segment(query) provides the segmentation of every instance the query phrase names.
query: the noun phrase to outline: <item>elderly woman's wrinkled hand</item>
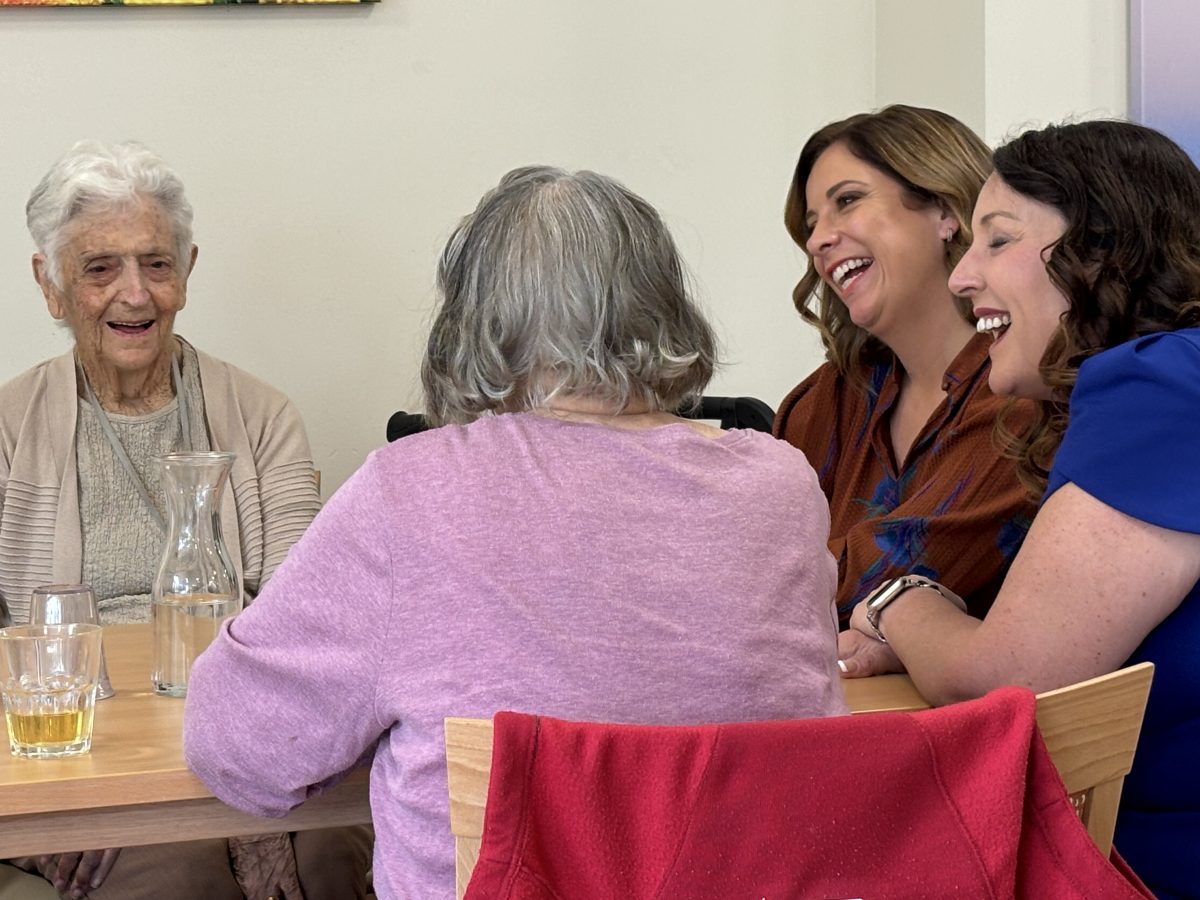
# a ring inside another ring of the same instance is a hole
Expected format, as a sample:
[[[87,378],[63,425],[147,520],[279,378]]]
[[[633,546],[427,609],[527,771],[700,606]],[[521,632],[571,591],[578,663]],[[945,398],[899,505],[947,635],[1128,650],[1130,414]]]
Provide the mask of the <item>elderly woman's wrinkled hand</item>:
[[[838,663],[844,677],[855,678],[892,673],[905,672],[904,666],[889,645],[866,635],[852,627],[848,630],[840,633],[838,641]]]
[[[299,880],[293,846],[289,833],[277,833],[229,838],[229,848],[236,880],[248,900],[304,900],[304,894]]]
[[[122,848],[44,855],[37,857],[35,861],[37,870],[49,881],[62,896],[76,900],[86,898],[90,890],[99,888],[107,877]]]

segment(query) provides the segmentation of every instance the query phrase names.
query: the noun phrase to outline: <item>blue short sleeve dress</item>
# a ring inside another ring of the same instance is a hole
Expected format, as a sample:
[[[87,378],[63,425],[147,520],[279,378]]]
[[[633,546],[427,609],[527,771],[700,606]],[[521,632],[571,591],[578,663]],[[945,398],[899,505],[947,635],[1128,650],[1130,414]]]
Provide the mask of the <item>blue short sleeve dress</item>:
[[[1046,497],[1069,481],[1111,507],[1147,523],[1182,532],[1200,533],[1200,327],[1142,337],[1103,352],[1083,363],[1071,397],[1069,423],[1051,472]],[[1200,897],[1200,583],[1185,596],[1175,611],[1147,636],[1128,662],[1152,661],[1156,667],[1150,698],[1132,772],[1125,782],[1114,845],[1159,898]]]

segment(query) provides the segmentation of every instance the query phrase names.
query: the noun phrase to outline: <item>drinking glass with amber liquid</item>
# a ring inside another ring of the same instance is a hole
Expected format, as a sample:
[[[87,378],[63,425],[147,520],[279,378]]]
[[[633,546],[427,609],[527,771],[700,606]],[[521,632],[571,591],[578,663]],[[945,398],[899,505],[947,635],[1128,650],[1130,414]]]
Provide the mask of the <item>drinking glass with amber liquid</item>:
[[[95,703],[100,669],[102,628],[94,624],[40,625],[14,626],[0,629],[0,688],[12,755],[30,758],[56,758],[87,753],[91,747]]]

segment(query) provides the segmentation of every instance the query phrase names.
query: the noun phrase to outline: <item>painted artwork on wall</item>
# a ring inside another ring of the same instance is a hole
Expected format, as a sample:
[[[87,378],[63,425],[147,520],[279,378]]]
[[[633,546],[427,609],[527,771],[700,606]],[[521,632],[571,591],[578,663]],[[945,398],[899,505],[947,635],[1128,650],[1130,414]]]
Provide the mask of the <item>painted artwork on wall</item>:
[[[0,0],[0,7],[83,7],[106,6],[196,6],[241,5],[303,5],[325,4],[348,5],[379,2],[379,0]]]
[[[1200,54],[1196,53],[1195,38],[1200,32],[1200,4],[1193,0],[1130,0],[1130,119],[1165,132],[1186,150],[1200,164],[1200,107],[1196,99],[1200,91]]]

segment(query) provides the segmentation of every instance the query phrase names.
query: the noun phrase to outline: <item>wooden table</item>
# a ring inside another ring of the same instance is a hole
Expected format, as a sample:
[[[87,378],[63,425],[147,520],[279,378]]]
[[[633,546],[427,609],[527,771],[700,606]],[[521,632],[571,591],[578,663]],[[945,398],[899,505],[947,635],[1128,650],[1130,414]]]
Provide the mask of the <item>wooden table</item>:
[[[843,679],[842,683],[848,704],[853,714],[890,711],[910,711],[930,708],[930,704],[919,694],[907,674],[895,674],[853,679]]]
[[[309,800],[283,819],[267,819],[241,813],[218,801],[185,765],[182,753],[183,700],[157,696],[150,690],[151,634],[148,624],[105,627],[104,638],[107,666],[116,695],[97,704],[92,751],[84,756],[58,760],[29,760],[12,757],[0,743],[0,858],[54,852],[159,843],[245,834],[268,833],[369,823],[368,772],[362,769],[322,796]]]
[[[369,823],[368,771],[360,769],[332,790],[303,804],[284,819],[265,819],[238,812],[216,799],[184,763],[181,744],[183,700],[156,696],[150,689],[151,637],[149,625],[107,626],[104,637],[108,670],[117,694],[97,704],[92,752],[84,756],[58,760],[25,760],[6,754],[0,744],[0,858],[54,852],[159,843],[245,834],[266,833]],[[928,706],[905,675],[893,675],[843,681],[853,712],[920,709]]]

